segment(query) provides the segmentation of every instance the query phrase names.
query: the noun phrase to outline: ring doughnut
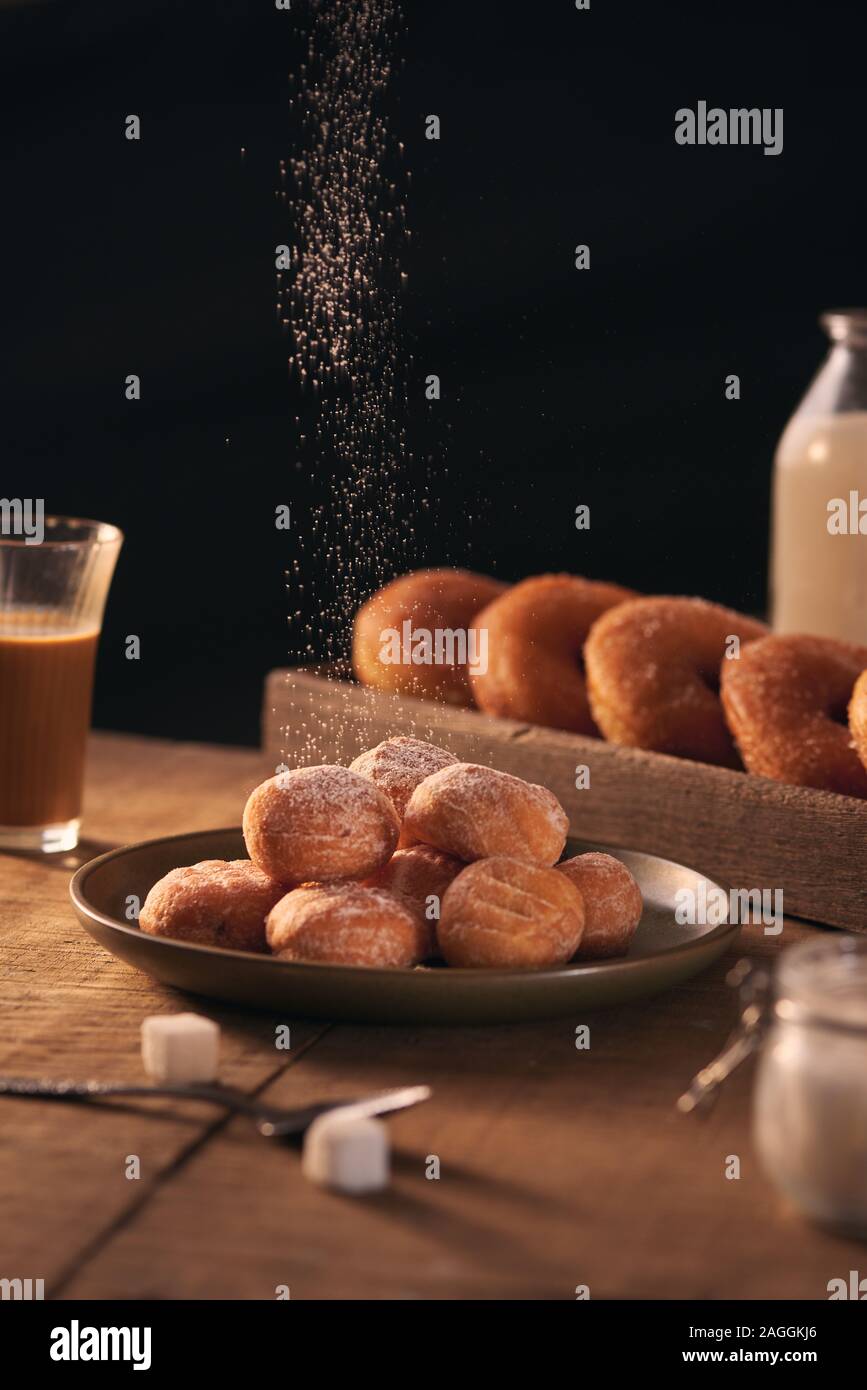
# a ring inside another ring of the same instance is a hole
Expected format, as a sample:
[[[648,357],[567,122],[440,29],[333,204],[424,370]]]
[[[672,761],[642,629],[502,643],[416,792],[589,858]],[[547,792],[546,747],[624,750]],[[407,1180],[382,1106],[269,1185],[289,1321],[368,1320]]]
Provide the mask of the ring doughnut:
[[[467,862],[499,855],[543,866],[552,866],[561,856],[568,831],[568,820],[558,800],[545,788],[486,766],[457,762],[429,776],[413,791],[403,824],[407,835]]]
[[[229,949],[262,952],[267,951],[265,918],[286,891],[284,887],[267,876],[247,860],[226,861],[212,860],[172,870],[150,888],[139,915],[139,927],[144,933]]]
[[[859,677],[855,684],[848,711],[849,727],[856,750],[863,765],[867,768],[867,669]]]
[[[582,652],[590,627],[606,610],[636,596],[633,592],[616,585],[564,574],[532,577],[515,585],[483,609],[474,622],[474,630],[487,632],[487,668],[470,671],[470,686],[478,707],[489,714],[594,736],[599,734],[588,704]]]
[[[419,937],[416,921],[406,905],[382,889],[351,883],[337,884],[305,885],[289,892],[270,911],[266,925],[268,945],[278,958],[286,960],[381,968],[407,968],[418,963]]]
[[[736,636],[742,645],[764,636],[768,630],[758,621],[698,598],[648,597],[626,602],[602,616],[594,625],[584,649],[591,711],[606,740],[616,743],[731,767],[740,766],[718,695],[721,666],[737,666],[737,661],[725,661],[728,640]]]
[[[473,703],[468,682],[466,661],[460,662],[459,640],[466,640],[474,616],[507,587],[502,582],[465,570],[444,568],[417,571],[399,577],[374,594],[356,613],[353,636],[353,665],[357,678],[364,684],[383,691],[467,706]],[[413,633],[429,634],[431,642],[441,633],[444,639],[459,638],[451,660],[440,660],[411,639]]]
[[[419,932],[419,959],[427,959],[437,954],[436,925],[440,915],[443,897],[451,882],[465,867],[464,862],[431,846],[419,844],[407,849],[398,849],[389,862],[368,883],[386,890],[405,904],[415,916]]]
[[[400,826],[392,801],[372,781],[342,766],[318,765],[285,772],[260,784],[250,795],[243,813],[243,833],[249,856],[262,872],[288,886],[315,881],[369,877],[387,862],[396,847]]]
[[[856,797],[867,797],[867,771],[853,746],[846,712],[857,680],[867,665],[867,648],[824,637],[779,634],[768,636],[746,649],[738,661],[724,662],[721,687],[723,706],[748,771],[776,780]]]
[[[417,785],[434,772],[459,760],[453,755],[431,743],[409,737],[401,736],[386,740],[358,756],[350,765],[350,770],[370,779],[391,799],[401,823],[411,795]],[[402,829],[397,848],[404,848],[409,842]]]
[[[580,892],[563,873],[499,856],[475,862],[461,872],[446,892],[437,931],[440,948],[448,965],[469,968],[541,968],[564,963],[572,957],[581,940],[584,923],[584,906]]]
[[[625,954],[642,916],[643,901],[640,889],[634,877],[621,861],[605,853],[589,852],[562,862],[556,866],[556,871],[562,874],[581,891],[584,902],[584,930],[575,959],[597,959]]]

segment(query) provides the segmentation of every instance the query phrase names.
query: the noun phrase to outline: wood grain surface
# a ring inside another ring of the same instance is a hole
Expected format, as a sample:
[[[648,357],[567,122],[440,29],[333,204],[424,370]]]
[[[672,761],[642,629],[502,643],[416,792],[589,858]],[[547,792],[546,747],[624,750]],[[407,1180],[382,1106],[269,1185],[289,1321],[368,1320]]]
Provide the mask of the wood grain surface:
[[[263,718],[264,742],[271,764],[351,760],[364,748],[399,733],[432,739],[466,761],[486,763],[548,786],[562,801],[577,837],[652,852],[695,867],[718,881],[737,888],[781,890],[788,914],[858,932],[867,931],[867,802],[659,754],[624,748],[596,739],[493,718],[476,711],[398,697],[301,671],[272,671],[266,684]],[[576,769],[589,768],[590,786],[576,790]]]
[[[738,953],[767,955],[818,930],[789,921],[780,939],[746,927],[736,954],[704,975],[644,1004],[543,1024],[479,1029],[331,1026],[225,1008],[171,993],[104,954],[76,924],[65,896],[75,856],[38,860],[0,855],[0,1073],[140,1079],[139,1025],[149,1012],[193,1008],[217,1019],[223,1030],[223,1079],[287,1105],[412,1081],[432,1084],[434,1100],[389,1122],[395,1148],[393,1185],[379,1196],[352,1200],[315,1188],[302,1178],[298,1150],[260,1138],[247,1123],[196,1105],[112,1104],[86,1108],[0,1098],[0,1278],[44,1278],[47,1297],[273,1299],[284,1284],[295,1298],[574,1298],[577,1285],[588,1285],[591,1297],[825,1299],[828,1280],[863,1265],[864,1247],[814,1229],[788,1208],[759,1170],[750,1140],[751,1068],[741,1069],[707,1118],[681,1118],[673,1103],[692,1075],[718,1049],[732,1025],[736,1008],[723,976]],[[253,752],[103,735],[92,740],[85,818],[88,854],[106,844],[238,822],[245,795],[264,773],[261,758]],[[277,1022],[292,1026],[292,1051],[274,1050]],[[575,1050],[575,1026],[586,1023],[592,1032],[589,1051]],[[125,1178],[126,1158],[140,1156],[142,1178]],[[741,1179],[724,1176],[730,1155],[741,1158]],[[426,1176],[438,1157],[440,1178]]]

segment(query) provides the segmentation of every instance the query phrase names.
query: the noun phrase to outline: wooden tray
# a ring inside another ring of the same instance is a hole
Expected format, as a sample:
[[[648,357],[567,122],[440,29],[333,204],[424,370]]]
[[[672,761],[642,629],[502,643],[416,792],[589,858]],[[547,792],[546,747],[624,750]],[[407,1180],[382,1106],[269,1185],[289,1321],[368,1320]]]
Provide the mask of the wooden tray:
[[[734,888],[782,890],[785,913],[857,932],[867,931],[867,802],[654,753],[622,748],[597,739],[492,718],[479,712],[385,694],[302,670],[275,670],[266,679],[263,716],[263,742],[269,764],[294,766],[315,762],[349,763],[360,751],[399,733],[430,739],[467,761],[492,765],[548,787],[557,795],[569,815],[572,836],[626,847],[677,860]],[[589,788],[576,790],[576,768],[589,767]]]

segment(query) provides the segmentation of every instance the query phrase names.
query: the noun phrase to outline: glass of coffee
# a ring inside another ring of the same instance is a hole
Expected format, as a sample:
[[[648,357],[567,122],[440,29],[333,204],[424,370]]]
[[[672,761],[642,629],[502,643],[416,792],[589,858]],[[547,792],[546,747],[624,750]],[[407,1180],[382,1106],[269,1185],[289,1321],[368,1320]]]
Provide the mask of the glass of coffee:
[[[95,657],[105,603],[123,536],[115,526],[95,521],[41,515],[41,503],[2,500],[0,504],[0,849],[67,851],[78,843],[86,743],[90,721]]]

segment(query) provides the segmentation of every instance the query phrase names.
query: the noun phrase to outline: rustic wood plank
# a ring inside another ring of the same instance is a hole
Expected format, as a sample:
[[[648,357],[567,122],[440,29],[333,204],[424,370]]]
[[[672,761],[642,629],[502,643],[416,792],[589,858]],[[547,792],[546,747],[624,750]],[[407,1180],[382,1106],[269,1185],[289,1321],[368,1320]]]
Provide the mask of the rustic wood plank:
[[[569,815],[574,836],[646,851],[692,865],[714,878],[739,889],[782,889],[787,913],[858,932],[867,930],[867,802],[787,785],[753,776],[556,731],[491,718],[479,712],[397,697],[299,671],[274,671],[267,679],[263,715],[264,745],[270,762],[349,761],[362,749],[401,732],[434,740],[465,760],[490,764],[548,786],[560,799]],[[589,767],[590,786],[576,790],[576,768]]]
[[[287,1103],[421,1080],[434,1085],[434,1100],[390,1121],[397,1157],[391,1190],[375,1197],[352,1200],[317,1189],[303,1180],[297,1151],[261,1141],[237,1121],[195,1154],[63,1291],[69,1297],[273,1299],[278,1285],[289,1285],[292,1298],[574,1298],[576,1285],[588,1284],[592,1298],[826,1298],[828,1280],[857,1266],[864,1247],[813,1229],[786,1207],[758,1169],[749,1136],[749,1071],[735,1075],[708,1119],[680,1117],[673,1108],[677,1094],[727,1035],[736,1009],[721,966],[656,1000],[579,1019],[518,1027],[456,1030],[336,1027],[266,1092],[270,1100]],[[743,943],[751,952],[770,955],[778,947],[750,927]],[[591,1025],[591,1049],[576,1052],[573,1031],[579,1021]],[[742,1178],[727,1181],[724,1164],[732,1153],[741,1158]],[[439,1181],[424,1177],[430,1154],[442,1161]],[[786,942],[811,934],[813,929],[789,922]]]
[[[95,736],[90,752],[85,810],[86,845],[74,855],[38,859],[0,854],[0,1073],[12,1075],[144,1080],[139,1055],[140,1019],[154,1012],[192,1008],[217,1019],[223,1030],[223,1078],[251,1092],[289,1065],[323,1030],[321,1023],[292,1026],[293,1050],[289,1055],[274,1048],[275,1019],[189,999],[149,981],[102,951],[77,925],[67,898],[71,867],[106,845],[201,826],[237,823],[245,796],[262,774],[258,753],[112,736]],[[122,1107],[82,1108],[0,1098],[0,1277],[44,1278],[50,1294],[80,1260],[156,1190],[165,1175],[223,1121],[211,1106],[161,1104],[159,1119]],[[142,1160],[140,1180],[125,1177],[125,1159],[134,1153]]]

